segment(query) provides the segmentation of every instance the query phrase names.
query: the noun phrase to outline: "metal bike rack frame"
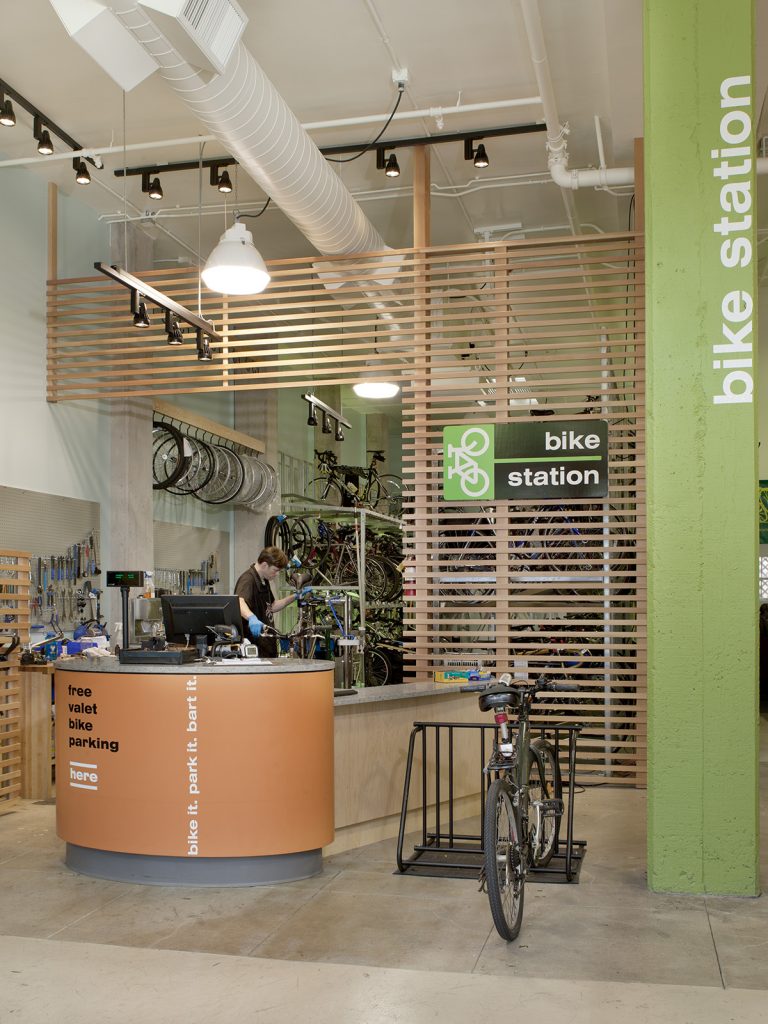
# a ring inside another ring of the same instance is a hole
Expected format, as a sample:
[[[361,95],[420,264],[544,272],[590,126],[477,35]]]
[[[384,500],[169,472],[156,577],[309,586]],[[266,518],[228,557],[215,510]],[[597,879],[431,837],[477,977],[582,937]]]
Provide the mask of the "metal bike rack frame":
[[[497,725],[490,723],[415,722],[410,737],[404,784],[396,858],[398,872],[441,877],[477,877],[482,863],[483,849],[482,825],[488,778],[483,771],[488,759],[487,733],[497,733]],[[586,852],[586,841],[573,839],[576,741],[581,726],[577,724],[548,724],[544,726],[532,726],[532,734],[546,736],[554,744],[559,764],[561,745],[567,741],[568,775],[565,790],[567,797],[565,838],[559,833],[562,821],[558,822],[554,855],[547,866],[528,870],[538,881],[577,882],[581,864]],[[477,732],[480,779],[480,834],[468,834],[456,831],[454,803],[455,797],[454,730],[473,730]],[[404,859],[403,851],[416,741],[421,736],[421,842],[416,845],[412,856]],[[441,739],[445,735],[447,747],[447,795],[441,779],[442,758]],[[434,799],[434,827],[430,827],[430,796]]]

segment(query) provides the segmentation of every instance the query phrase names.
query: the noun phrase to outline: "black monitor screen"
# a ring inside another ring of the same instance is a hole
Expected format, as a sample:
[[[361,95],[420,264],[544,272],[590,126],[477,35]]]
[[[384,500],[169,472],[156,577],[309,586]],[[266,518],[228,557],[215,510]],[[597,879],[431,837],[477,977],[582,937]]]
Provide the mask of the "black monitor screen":
[[[212,595],[165,595],[161,597],[161,603],[166,639],[169,643],[185,643],[188,634],[193,644],[196,636],[204,636],[209,643],[214,639],[208,627],[223,626],[235,627],[239,639],[242,629],[242,619],[240,611],[239,598],[235,595]]]

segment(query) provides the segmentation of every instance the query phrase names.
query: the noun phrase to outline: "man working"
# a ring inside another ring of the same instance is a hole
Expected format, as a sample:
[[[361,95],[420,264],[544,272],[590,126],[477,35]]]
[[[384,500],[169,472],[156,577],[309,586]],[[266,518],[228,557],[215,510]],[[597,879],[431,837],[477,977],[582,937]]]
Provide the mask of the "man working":
[[[256,642],[260,657],[273,658],[278,657],[277,638],[272,635],[264,635],[264,626],[274,626],[274,615],[299,598],[298,592],[276,600],[272,591],[270,584],[289,563],[289,557],[278,547],[267,547],[259,555],[257,559],[239,578],[235,586],[235,593],[240,599],[240,609],[243,622],[243,634],[246,638],[249,634]]]

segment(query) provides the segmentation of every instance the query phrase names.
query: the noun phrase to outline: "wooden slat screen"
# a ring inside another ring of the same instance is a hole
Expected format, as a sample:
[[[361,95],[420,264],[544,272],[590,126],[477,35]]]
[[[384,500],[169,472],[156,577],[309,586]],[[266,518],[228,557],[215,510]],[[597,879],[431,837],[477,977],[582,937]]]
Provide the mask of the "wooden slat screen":
[[[423,679],[437,670],[479,663],[496,671],[538,671],[580,681],[579,697],[545,705],[552,713],[584,724],[579,750],[579,772],[629,783],[645,783],[646,695],[643,251],[641,236],[624,234],[394,251],[339,260],[317,258],[272,262],[270,289],[256,298],[198,297],[196,273],[167,271],[137,275],[212,321],[224,340],[211,363],[197,363],[193,341],[178,348],[166,346],[162,323],[143,332],[130,326],[128,291],[103,278],[53,282],[49,286],[49,399],[53,401],[239,389],[267,389],[352,383],[368,371],[403,384],[404,507],[405,547],[417,585],[404,611],[407,675]],[[578,420],[605,419],[609,424],[609,497],[604,502],[447,503],[441,497],[442,431],[445,425],[527,420],[534,412]]]

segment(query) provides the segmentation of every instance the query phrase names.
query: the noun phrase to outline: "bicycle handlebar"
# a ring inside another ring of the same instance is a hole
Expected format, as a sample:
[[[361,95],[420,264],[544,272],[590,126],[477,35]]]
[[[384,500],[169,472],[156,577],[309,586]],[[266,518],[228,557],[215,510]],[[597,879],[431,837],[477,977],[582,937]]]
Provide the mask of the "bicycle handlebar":
[[[497,687],[521,690],[572,692],[578,692],[579,688],[577,683],[564,681],[551,680],[542,675],[533,682],[514,681],[508,673],[504,673],[497,678],[487,683],[483,682],[470,683],[459,688],[461,692],[480,692]]]

